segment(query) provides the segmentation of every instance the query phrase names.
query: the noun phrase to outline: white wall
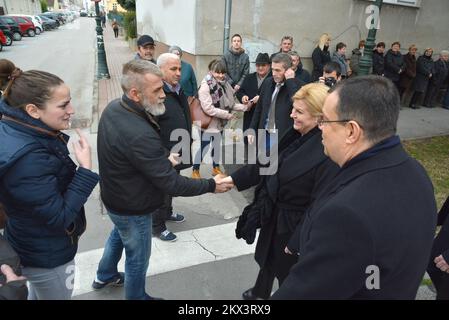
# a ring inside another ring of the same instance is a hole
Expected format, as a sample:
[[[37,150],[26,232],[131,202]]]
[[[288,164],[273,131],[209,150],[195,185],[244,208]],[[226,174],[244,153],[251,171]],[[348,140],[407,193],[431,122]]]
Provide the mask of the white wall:
[[[196,4],[197,0],[136,0],[137,30],[138,35],[147,34],[151,36],[157,41],[162,42],[168,45],[179,45],[183,50],[192,54],[196,54]]]

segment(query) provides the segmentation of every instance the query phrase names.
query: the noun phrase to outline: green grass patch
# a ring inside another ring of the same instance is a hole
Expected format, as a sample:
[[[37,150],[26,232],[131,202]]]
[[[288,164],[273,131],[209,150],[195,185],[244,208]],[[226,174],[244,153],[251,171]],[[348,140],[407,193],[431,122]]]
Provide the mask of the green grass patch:
[[[405,148],[409,153],[413,157],[419,161],[427,171],[433,183],[435,190],[435,195],[438,207],[440,209],[443,203],[449,195],[449,136],[443,136],[439,137],[435,137],[426,139],[407,141],[403,142]]]

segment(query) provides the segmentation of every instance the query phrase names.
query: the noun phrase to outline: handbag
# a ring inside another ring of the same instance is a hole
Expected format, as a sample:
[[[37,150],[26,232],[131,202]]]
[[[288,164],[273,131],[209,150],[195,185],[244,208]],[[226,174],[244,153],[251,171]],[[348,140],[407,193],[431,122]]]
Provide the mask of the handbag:
[[[198,97],[193,97],[189,104],[190,113],[192,121],[194,124],[199,122],[201,129],[207,129],[212,121],[212,117],[206,114],[203,110],[201,106],[200,99],[199,101]]]

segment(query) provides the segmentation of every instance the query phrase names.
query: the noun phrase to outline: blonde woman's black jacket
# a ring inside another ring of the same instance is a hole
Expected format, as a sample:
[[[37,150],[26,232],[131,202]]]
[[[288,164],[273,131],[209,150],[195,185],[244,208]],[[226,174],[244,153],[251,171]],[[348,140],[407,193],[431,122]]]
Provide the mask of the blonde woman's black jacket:
[[[125,96],[122,96],[123,102],[119,99],[114,100],[107,106],[100,119],[98,131],[98,153],[101,193],[101,197],[107,209],[118,215],[142,215],[149,214],[161,206],[165,195],[180,196],[193,196],[215,191],[215,183],[213,179],[192,180],[178,174],[168,159],[169,153],[161,140],[159,126],[152,116],[147,114],[142,107],[136,104]]]

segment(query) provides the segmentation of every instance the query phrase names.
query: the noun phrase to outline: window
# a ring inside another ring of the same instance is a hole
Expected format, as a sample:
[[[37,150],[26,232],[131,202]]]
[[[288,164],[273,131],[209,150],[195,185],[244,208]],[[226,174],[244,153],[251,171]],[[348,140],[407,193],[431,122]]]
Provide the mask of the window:
[[[419,8],[421,4],[421,0],[383,0],[384,5],[385,4],[388,4],[395,5],[412,7]],[[374,2],[374,0],[370,0],[368,1]]]

